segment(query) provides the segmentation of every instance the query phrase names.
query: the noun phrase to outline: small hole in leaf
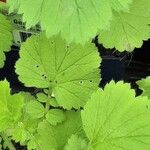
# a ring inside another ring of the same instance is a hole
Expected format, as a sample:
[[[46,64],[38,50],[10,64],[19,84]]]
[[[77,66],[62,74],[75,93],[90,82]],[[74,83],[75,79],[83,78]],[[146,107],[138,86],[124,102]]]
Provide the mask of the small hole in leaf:
[[[83,82],[84,81],[80,81],[81,85]]]
[[[44,76],[45,79],[47,79],[47,76]]]
[[[51,83],[53,81],[50,80],[49,82]]]
[[[91,79],[90,82],[93,82]]]
[[[46,76],[44,75],[43,73],[42,77]]]
[[[40,66],[36,65],[37,68]]]
[[[56,84],[59,82],[55,81]]]

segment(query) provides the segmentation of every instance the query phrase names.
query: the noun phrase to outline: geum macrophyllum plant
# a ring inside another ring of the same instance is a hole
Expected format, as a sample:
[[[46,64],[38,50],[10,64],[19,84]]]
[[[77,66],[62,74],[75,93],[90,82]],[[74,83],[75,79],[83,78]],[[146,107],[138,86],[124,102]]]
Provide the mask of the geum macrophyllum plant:
[[[5,80],[0,82],[0,135],[3,141],[1,143],[1,149],[15,150],[14,142],[27,147],[28,150],[119,150],[150,150],[150,110],[149,89],[150,83],[148,78],[138,82],[142,89],[144,89],[143,95],[135,97],[135,92],[130,87],[130,85],[121,81],[116,84],[113,80],[105,86],[104,89],[99,88],[100,76],[100,71],[99,67],[101,60],[95,46],[90,41],[97,33],[99,36],[99,41],[107,48],[115,48],[120,51],[133,51],[135,47],[141,47],[143,40],[150,39],[150,0],[98,0],[62,0],[38,0],[34,1],[26,0],[8,0],[6,4],[0,4],[0,67],[4,67],[5,56],[5,52],[10,50],[10,47],[13,43],[13,28],[6,14],[3,14],[4,10],[9,12],[9,14],[14,13],[22,14],[23,20],[26,24],[26,30],[40,22],[42,30],[41,34],[33,35],[20,45],[20,57],[15,66],[19,80],[27,87],[33,87],[40,88],[41,92],[35,95],[25,92],[20,92],[16,94],[10,94],[10,84]]]

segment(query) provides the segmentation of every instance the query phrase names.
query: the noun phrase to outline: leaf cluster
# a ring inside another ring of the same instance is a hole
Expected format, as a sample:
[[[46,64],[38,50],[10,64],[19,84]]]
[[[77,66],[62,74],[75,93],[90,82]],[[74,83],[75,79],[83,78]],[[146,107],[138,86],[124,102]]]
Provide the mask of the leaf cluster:
[[[20,81],[27,87],[35,87],[43,90],[35,95],[25,92],[20,92],[16,94],[11,94],[8,80],[0,81],[0,137],[1,149],[15,150],[12,140],[21,145],[26,146],[28,150],[119,150],[123,149],[128,150],[150,150],[150,99],[149,91],[150,77],[137,82],[144,93],[136,98],[135,93],[131,88],[130,85],[121,81],[116,84],[113,80],[103,88],[99,88],[100,79],[100,69],[101,59],[94,44],[88,41],[98,34],[99,42],[109,49],[114,47],[120,51],[131,51],[136,47],[140,47],[143,40],[149,39],[150,27],[150,0],[93,0],[40,0],[32,1],[32,6],[30,0],[8,0],[5,6],[0,4],[0,68],[4,67],[5,53],[9,51],[13,41],[13,27],[7,16],[3,11],[8,9],[9,13],[20,13],[23,17],[23,21],[26,22],[26,30],[40,22],[42,32],[36,35],[33,35],[21,44],[19,55],[21,56],[14,67]]]

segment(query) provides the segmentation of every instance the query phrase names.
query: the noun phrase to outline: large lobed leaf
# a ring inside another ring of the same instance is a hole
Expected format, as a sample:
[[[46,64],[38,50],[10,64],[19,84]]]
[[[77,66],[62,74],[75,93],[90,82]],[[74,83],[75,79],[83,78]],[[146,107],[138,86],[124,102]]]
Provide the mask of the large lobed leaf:
[[[99,41],[107,48],[114,48],[114,47],[121,52],[126,50],[127,51],[132,52],[136,46],[138,48],[142,46],[143,42],[143,40],[148,40],[150,37],[150,25],[149,27],[150,21],[150,1],[148,0],[133,0],[133,4],[132,4],[129,12],[114,12],[114,17],[112,21],[111,22],[110,29],[108,30],[101,30],[99,36]]]
[[[5,57],[4,51],[5,52],[6,52],[10,50],[10,45],[11,47],[13,38],[12,36],[12,28],[10,23],[6,18],[5,16],[0,13],[0,67],[1,69],[4,65],[4,62],[6,58]]]
[[[129,8],[129,4],[133,1],[131,0],[123,0],[125,1],[119,0],[62,0],[40,0],[32,1],[32,5],[30,0],[8,0],[8,4],[10,7],[10,12],[14,11],[14,9],[18,9],[18,13],[23,14],[23,21],[27,23],[26,24],[27,28],[29,28],[40,22],[41,26],[44,31],[45,29],[48,36],[49,37],[55,35],[61,32],[62,37],[66,39],[68,42],[75,41],[73,42],[83,43],[83,44],[90,39],[95,36],[99,28],[100,29],[107,29],[109,26],[109,21],[111,20],[112,16],[112,10],[120,11],[122,10],[127,11]]]
[[[34,86],[40,88],[50,88],[54,94],[55,97],[59,105],[63,106],[64,108],[71,109],[72,107],[77,108],[84,106],[84,105],[89,98],[91,94],[98,88],[99,80],[99,70],[98,68],[100,64],[101,60],[97,51],[93,44],[87,44],[84,46],[73,44],[67,45],[64,40],[63,40],[58,36],[47,39],[44,33],[40,35],[31,37],[21,46],[20,57],[19,61],[16,64],[16,71],[19,76],[20,81],[22,81],[26,86],[30,87]]]
[[[81,115],[82,116],[83,126],[87,136],[89,139],[92,146],[95,150],[123,150],[121,149],[128,150],[142,150],[140,149],[149,150],[150,148],[150,101],[145,97],[139,97],[135,98],[135,94],[133,90],[131,90],[129,85],[122,82],[114,83],[113,81],[107,84],[104,90],[99,90],[93,94],[91,100],[87,102],[87,103]]]

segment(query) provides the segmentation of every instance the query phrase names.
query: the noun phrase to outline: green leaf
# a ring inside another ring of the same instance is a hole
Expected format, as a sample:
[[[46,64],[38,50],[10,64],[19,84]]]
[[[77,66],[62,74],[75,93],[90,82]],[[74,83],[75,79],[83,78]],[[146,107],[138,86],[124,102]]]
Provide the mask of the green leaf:
[[[5,16],[0,13],[0,23],[1,21],[0,26],[0,67],[1,69],[4,65],[4,62],[6,58],[4,52],[6,52],[10,51],[10,47],[12,44],[13,37],[12,36],[12,28],[10,23],[6,18]]]
[[[49,105],[55,107],[59,107],[59,106],[55,98],[53,96],[50,100],[49,98]]]
[[[129,12],[114,12],[114,17],[111,23],[110,29],[108,30],[101,30],[99,35],[99,42],[103,44],[106,48],[114,48],[114,47],[121,52],[126,50],[130,52],[134,50],[135,47],[138,48],[142,46],[143,42],[143,40],[148,40],[150,37],[150,25],[149,27],[150,21],[150,1],[148,0],[134,0]]]
[[[109,4],[110,3],[112,8],[116,11],[119,11],[124,10],[129,11],[129,6],[132,2],[133,1],[135,0],[109,0]]]
[[[59,36],[48,39],[42,34],[38,36],[33,36],[27,40],[27,42],[22,45],[20,53],[20,58],[16,65],[16,73],[19,74],[19,78],[25,85],[29,87],[48,88],[52,89],[52,93],[53,93],[59,105],[70,110],[73,106],[75,108],[79,108],[85,104],[89,98],[91,94],[98,88],[100,78],[99,72],[100,72],[98,68],[100,64],[101,60],[97,51],[93,44],[87,44],[84,46],[73,44],[67,45],[64,40],[62,40]]]
[[[139,97],[135,98],[135,94],[133,90],[131,90],[129,84],[125,84],[122,82],[114,83],[113,81],[106,85],[105,90],[99,90],[93,94],[90,101],[88,101],[81,115],[84,129],[88,138],[89,138],[91,144],[94,150],[123,150],[121,149],[128,150],[140,150],[142,149],[146,150],[150,149],[150,101],[145,97]]]
[[[0,1],[0,11],[6,8],[6,3]]]
[[[51,109],[47,112],[46,116],[46,120],[52,125],[57,125],[59,123],[63,123],[61,122],[65,121],[66,117],[64,112],[62,110],[58,109]]]
[[[10,91],[9,84],[5,79],[5,81],[1,81],[0,84],[0,109],[1,107],[0,112],[0,131],[2,131],[12,126],[13,124],[13,123],[17,122],[20,118],[22,114],[23,105],[24,105],[23,97],[19,94],[10,95]]]
[[[39,93],[35,96],[37,96],[37,100],[40,102],[45,103],[48,101],[48,96],[43,93]]]
[[[70,111],[66,112],[66,119],[63,123],[56,125],[58,126],[54,126],[50,125],[45,119],[42,123],[39,124],[38,130],[38,134],[36,136],[36,140],[37,146],[40,150],[40,148],[43,150],[51,150],[53,149],[62,150],[62,149],[65,145],[68,139],[69,138],[70,138],[72,134],[80,134],[82,128],[81,121],[80,112],[79,112]]]
[[[139,86],[139,88],[143,90],[142,96],[143,95],[144,96],[148,96],[149,99],[150,97],[150,77],[147,77],[147,78],[137,81],[137,83]]]
[[[39,21],[43,30],[46,30],[47,35],[50,37],[57,34],[61,32],[62,37],[68,41],[69,42],[73,41],[76,42],[84,44],[85,42],[94,37],[97,33],[98,29],[107,29],[109,26],[109,22],[112,17],[112,10],[118,10],[116,11],[124,10],[128,10],[129,6],[129,4],[133,1],[131,0],[123,0],[125,1],[119,0],[84,0],[44,0],[40,0],[32,1],[32,6],[30,0],[8,0],[8,4],[10,7],[10,11],[19,7],[18,12],[18,13],[23,14],[23,21],[26,22],[26,27],[29,28],[35,25],[36,25]],[[34,5],[34,10],[33,8]]]
[[[59,106],[55,98],[53,96],[52,98],[52,94],[50,98],[48,95],[47,95],[43,93],[38,93],[37,96],[37,100],[42,103],[44,103],[48,102],[50,106],[57,107]],[[48,94],[48,93],[47,92],[47,94]]]
[[[21,122],[20,121],[17,125],[17,126],[14,130],[14,132],[12,136],[12,139],[16,141],[14,142],[18,142],[22,143],[26,141],[27,140],[29,140],[30,134],[25,128],[23,123]]]
[[[86,141],[86,140],[81,138],[76,135],[72,135],[70,139],[68,139],[68,143],[65,147],[64,150],[88,150],[88,145]]]
[[[23,119],[19,121],[21,122],[18,122],[14,129],[13,133],[12,134],[12,139],[16,141],[14,142],[18,142],[22,143],[27,142],[31,140],[32,140],[34,133],[35,133],[38,126],[39,120],[30,118],[26,116],[23,117],[25,118],[21,118]]]
[[[20,5],[21,0],[7,0],[7,4],[9,7],[9,13],[11,13],[18,9]]]
[[[31,117],[37,119],[38,118],[42,118],[44,116],[45,110],[43,105],[39,102],[35,100],[33,100],[29,102],[26,104],[26,113]]]
[[[35,150],[37,146],[36,141],[34,135],[31,140],[30,138],[30,140],[27,144],[27,150]]]

